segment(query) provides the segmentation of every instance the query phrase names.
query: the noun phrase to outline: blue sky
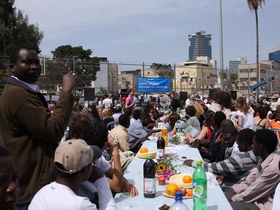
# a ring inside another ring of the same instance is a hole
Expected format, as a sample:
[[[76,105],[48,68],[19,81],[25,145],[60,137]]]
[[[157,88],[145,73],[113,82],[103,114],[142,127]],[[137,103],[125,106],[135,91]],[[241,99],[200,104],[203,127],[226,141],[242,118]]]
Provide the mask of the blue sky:
[[[24,11],[29,18],[29,23],[38,23],[39,27],[44,33],[44,38],[40,46],[43,56],[52,57],[51,51],[62,45],[83,46],[84,49],[91,49],[94,56],[107,57],[110,62],[133,63],[148,63],[177,64],[188,60],[188,35],[202,30],[212,35],[212,58],[217,60],[218,68],[220,67],[219,16],[219,0],[93,0],[38,0],[34,1],[28,0],[17,0],[15,4],[16,8]],[[255,62],[255,14],[249,10],[246,0],[223,0],[223,19],[224,67],[228,67],[229,60],[233,60],[245,56],[250,64]],[[260,60],[268,60],[268,53],[273,51],[273,48],[280,46],[280,29],[278,25],[280,18],[280,0],[267,0],[265,5],[259,11]],[[142,68],[130,66],[132,68]]]

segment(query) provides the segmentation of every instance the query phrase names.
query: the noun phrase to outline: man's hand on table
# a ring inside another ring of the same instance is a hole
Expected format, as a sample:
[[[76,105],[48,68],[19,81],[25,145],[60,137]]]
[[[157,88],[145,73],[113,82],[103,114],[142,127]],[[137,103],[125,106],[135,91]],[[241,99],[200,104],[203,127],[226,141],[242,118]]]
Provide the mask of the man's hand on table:
[[[187,160],[185,160],[184,163],[185,164],[189,166],[192,166],[193,160],[189,159]]]
[[[125,183],[125,185],[123,189],[123,192],[128,192],[130,195],[131,196],[133,197],[138,195],[138,191],[135,186],[129,183]]]

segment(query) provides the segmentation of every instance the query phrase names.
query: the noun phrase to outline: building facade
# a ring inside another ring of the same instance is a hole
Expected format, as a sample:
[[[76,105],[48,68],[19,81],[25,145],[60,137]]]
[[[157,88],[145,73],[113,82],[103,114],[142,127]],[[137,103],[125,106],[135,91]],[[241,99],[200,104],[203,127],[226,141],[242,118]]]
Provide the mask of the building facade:
[[[247,60],[246,57],[241,57],[236,60],[230,60],[229,63],[229,71],[230,75],[232,73],[238,73],[238,65],[243,64],[247,64]]]
[[[212,53],[211,38],[211,34],[206,34],[206,32],[204,31],[199,31],[194,34],[188,35],[189,47],[189,59],[190,61],[197,60],[195,59],[199,56],[205,56],[209,57],[210,61],[212,58]]]
[[[188,61],[184,63],[177,67],[176,68],[176,80],[175,84],[176,88],[176,92],[188,92],[192,94],[193,95],[201,95],[205,96],[209,94],[209,89],[214,88],[214,87],[217,82],[217,70],[213,67],[211,63],[208,63],[202,60],[198,60],[194,61]]]
[[[274,52],[269,53],[269,60],[273,60],[279,62],[280,64],[280,46],[278,50],[276,48]]]
[[[118,79],[118,65],[113,63],[108,63],[108,90],[111,94],[115,95],[116,94],[119,92]]]
[[[279,91],[280,85],[279,80],[280,82],[280,65],[278,62],[272,61],[263,61],[259,64],[260,68],[260,81],[267,81],[267,83],[259,87],[259,93],[263,95],[270,95],[274,93],[278,93]],[[246,95],[250,95],[251,91],[250,89],[252,85],[258,84],[257,83],[257,65],[258,64],[255,63],[251,64],[240,64],[238,67],[238,76],[239,82],[238,86],[239,90],[240,93]]]

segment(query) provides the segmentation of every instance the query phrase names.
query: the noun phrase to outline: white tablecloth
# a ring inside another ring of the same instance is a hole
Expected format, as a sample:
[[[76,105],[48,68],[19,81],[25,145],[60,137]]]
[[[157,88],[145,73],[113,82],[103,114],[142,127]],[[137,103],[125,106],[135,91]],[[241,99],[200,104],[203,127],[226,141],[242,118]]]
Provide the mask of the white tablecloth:
[[[121,193],[116,194],[115,199],[116,204],[119,210],[127,209],[148,210],[156,210],[160,206],[164,204],[170,205],[174,202],[174,198],[169,198],[162,195],[165,190],[166,186],[162,186],[156,185],[156,198],[145,198],[143,194],[143,165],[146,159],[141,159],[136,156],[135,157],[126,170],[124,175],[129,182],[134,184],[139,191],[139,195],[135,197],[131,197],[127,194]],[[207,204],[208,210],[230,210],[232,209],[224,194],[218,184],[217,182],[215,186],[208,186],[207,200]],[[172,152],[176,151],[180,156],[185,156],[189,159],[201,159],[201,156],[196,148],[190,148],[186,145],[175,146],[170,144],[166,151],[168,152]],[[150,152],[156,151],[156,145],[155,141],[146,141],[143,146],[147,147]],[[193,173],[194,168],[184,165],[183,165],[178,168],[183,173]],[[183,202],[187,205],[190,210],[193,208],[193,199],[184,199]],[[183,163],[183,162],[178,160],[178,164]]]

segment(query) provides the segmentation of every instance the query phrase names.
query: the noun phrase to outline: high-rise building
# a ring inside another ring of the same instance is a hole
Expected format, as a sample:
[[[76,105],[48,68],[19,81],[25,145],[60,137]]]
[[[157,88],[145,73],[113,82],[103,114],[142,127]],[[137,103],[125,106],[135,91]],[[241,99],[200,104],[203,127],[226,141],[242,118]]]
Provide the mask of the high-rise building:
[[[206,34],[206,32],[204,31],[200,31],[193,34],[189,35],[188,39],[189,41],[189,59],[190,61],[197,60],[195,59],[199,56],[205,56],[209,57],[210,61],[212,58],[212,53],[211,38],[211,34]]]
[[[276,48],[275,48],[273,52],[269,53],[269,60],[273,60],[279,62],[280,64],[280,47]]]
[[[229,63],[229,73],[238,73],[238,65],[243,64],[247,64],[247,62],[246,57],[241,57],[236,60],[230,60]]]

